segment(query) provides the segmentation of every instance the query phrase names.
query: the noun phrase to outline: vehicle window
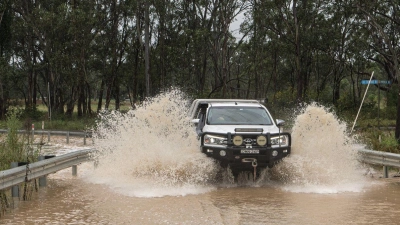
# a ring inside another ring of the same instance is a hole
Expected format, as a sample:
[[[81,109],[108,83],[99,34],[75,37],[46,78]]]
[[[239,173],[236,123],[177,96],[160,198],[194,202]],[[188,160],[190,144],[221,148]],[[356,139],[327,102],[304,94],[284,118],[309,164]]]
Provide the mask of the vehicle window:
[[[214,125],[273,125],[270,117],[265,109],[261,107],[210,107],[208,113],[207,120],[207,124]]]

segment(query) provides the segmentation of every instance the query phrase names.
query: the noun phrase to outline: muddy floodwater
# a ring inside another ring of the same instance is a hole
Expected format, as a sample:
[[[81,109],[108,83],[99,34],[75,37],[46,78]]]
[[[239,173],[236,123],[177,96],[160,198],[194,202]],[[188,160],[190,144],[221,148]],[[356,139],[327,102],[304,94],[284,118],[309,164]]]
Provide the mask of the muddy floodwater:
[[[0,219],[0,224],[398,224],[400,217],[400,179],[396,178],[383,179],[377,174],[373,177],[368,178],[371,185],[358,192],[328,193],[300,193],[287,190],[282,185],[273,182],[262,186],[255,186],[250,183],[242,186],[219,187],[204,193],[181,196],[147,197],[132,197],[117,193],[102,185],[84,182],[79,177],[73,178],[68,170],[50,176],[47,186],[34,195],[32,200],[24,202],[18,202],[16,208]]]
[[[400,224],[400,179],[395,177],[398,171],[391,171],[391,178],[387,179],[380,178],[381,168],[374,168],[359,161],[357,150],[365,147],[353,134],[349,134],[346,124],[340,121],[331,110],[317,104],[307,105],[294,111],[293,124],[289,131],[292,136],[292,150],[291,155],[271,169],[261,171],[258,178],[254,183],[250,174],[240,174],[235,183],[229,170],[222,170],[216,162],[201,153],[194,128],[186,116],[188,107],[187,102],[180,91],[175,90],[160,95],[124,114],[117,112],[105,112],[100,118],[93,135],[92,147],[98,151],[91,155],[96,164],[88,162],[78,166],[78,177],[73,177],[69,168],[48,176],[48,186],[34,193],[31,200],[23,202],[14,199],[14,207],[0,219],[0,224],[228,224]],[[62,154],[84,146],[67,147],[47,148],[48,153]]]

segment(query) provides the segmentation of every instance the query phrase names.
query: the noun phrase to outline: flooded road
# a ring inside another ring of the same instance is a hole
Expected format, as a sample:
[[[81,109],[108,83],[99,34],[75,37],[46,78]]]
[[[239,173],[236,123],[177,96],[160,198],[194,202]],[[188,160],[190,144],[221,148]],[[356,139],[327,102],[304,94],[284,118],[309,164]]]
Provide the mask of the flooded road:
[[[34,195],[32,200],[24,202],[17,202],[18,206],[13,210],[0,219],[0,224],[398,224],[400,217],[400,178],[381,179],[376,177],[368,178],[371,184],[359,192],[327,193],[299,193],[286,190],[284,186],[275,182],[267,183],[262,186],[254,186],[250,184],[242,186],[219,187],[202,194],[191,194],[183,196],[171,196],[144,198],[140,197],[132,197],[117,193],[102,185],[88,183],[79,178],[73,178],[67,169],[51,176],[47,186]]]
[[[16,207],[0,219],[0,224],[230,224],[395,224],[399,224],[400,217],[400,178],[393,178],[385,179],[379,178],[381,172],[359,162],[357,155],[357,148],[363,147],[347,133],[346,125],[338,120],[336,116],[326,108],[313,104],[306,106],[297,113],[291,132],[293,142],[291,155],[270,170],[265,170],[254,184],[249,176],[239,176],[237,183],[233,183],[228,170],[219,177],[221,171],[217,163],[198,151],[198,140],[186,117],[187,101],[174,91],[159,96],[127,113],[109,112],[102,115],[93,136],[94,147],[97,151],[91,159],[96,160],[96,169],[91,161],[78,167],[78,177],[72,177],[70,168],[48,176],[48,186],[33,195],[32,200],[24,202],[15,201]],[[68,152],[69,148],[64,148],[60,154]]]

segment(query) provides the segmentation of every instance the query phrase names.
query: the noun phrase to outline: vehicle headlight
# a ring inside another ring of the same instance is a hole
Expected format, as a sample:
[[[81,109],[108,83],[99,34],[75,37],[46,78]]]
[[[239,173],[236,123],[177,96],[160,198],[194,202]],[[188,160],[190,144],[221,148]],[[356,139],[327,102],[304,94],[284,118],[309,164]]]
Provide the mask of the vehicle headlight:
[[[283,147],[288,146],[288,139],[289,139],[287,135],[281,135],[279,136],[271,137],[271,143],[272,147],[278,147],[282,146]]]
[[[204,137],[204,145],[226,145],[227,143],[227,138],[225,137],[213,135],[209,135],[207,133]]]

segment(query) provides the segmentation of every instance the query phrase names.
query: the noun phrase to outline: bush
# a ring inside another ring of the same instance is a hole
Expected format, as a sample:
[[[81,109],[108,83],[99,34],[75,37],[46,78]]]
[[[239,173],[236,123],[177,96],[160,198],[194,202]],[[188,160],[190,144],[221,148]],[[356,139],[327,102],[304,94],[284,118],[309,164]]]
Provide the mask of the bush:
[[[38,110],[36,106],[35,106],[31,108],[25,108],[22,115],[21,116],[22,119],[39,120],[43,119],[45,115],[45,113],[41,111]]]
[[[400,153],[400,146],[394,135],[394,132],[390,131],[384,131],[376,129],[369,129],[371,130],[364,131],[362,135],[362,138],[369,148],[380,151],[396,153]]]
[[[28,164],[37,161],[38,156],[40,152],[40,148],[35,149],[31,147],[32,141],[29,140],[29,135],[22,135],[18,134],[18,130],[19,130],[22,124],[18,119],[18,110],[8,112],[7,117],[6,125],[7,123],[8,132],[5,136],[0,142],[0,170],[6,170],[10,168],[12,162],[27,162]],[[5,209],[9,207],[9,203],[6,195],[4,191],[0,191],[0,207],[1,211],[0,214],[4,213]],[[27,200],[29,195],[32,190],[30,182],[26,182],[23,189],[23,199]]]

